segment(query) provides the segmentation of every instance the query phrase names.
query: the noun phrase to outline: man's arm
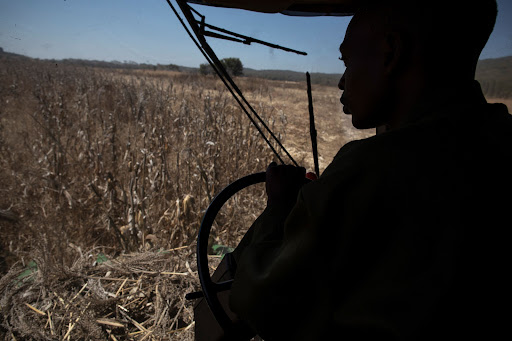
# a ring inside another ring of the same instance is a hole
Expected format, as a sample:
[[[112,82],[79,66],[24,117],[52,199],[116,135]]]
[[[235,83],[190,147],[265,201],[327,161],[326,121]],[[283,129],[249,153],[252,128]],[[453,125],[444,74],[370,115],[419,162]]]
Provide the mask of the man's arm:
[[[319,333],[335,334],[339,336],[409,334],[421,323],[435,316],[431,311],[449,282],[450,253],[445,251],[452,242],[444,232],[451,226],[443,213],[432,209],[440,199],[435,195],[438,182],[425,175],[420,187],[403,180],[404,174],[417,178],[420,174],[432,172],[427,166],[406,160],[391,171],[379,165],[389,162],[390,155],[370,145],[373,157],[362,158],[348,148],[344,148],[343,161],[335,160],[319,179],[302,188],[290,212],[278,205],[269,205],[252,226],[252,238],[239,257],[237,271],[230,299],[232,310],[253,326],[265,340],[305,340],[318,339]],[[434,195],[425,197],[425,188]],[[365,149],[361,155],[370,155]],[[409,198],[421,198],[420,202]]]
[[[313,239],[306,235],[308,221],[307,212],[299,199],[289,215],[289,208],[284,205],[275,204],[268,206],[251,227],[252,234],[250,242],[241,253],[237,263],[237,270],[230,298],[230,307],[240,318],[249,322],[262,337],[272,339],[267,336],[276,336],[283,330],[290,330],[300,317],[292,313],[302,308],[297,299],[301,296],[305,297],[310,295],[301,295],[300,291],[307,280],[304,275],[312,246],[306,243],[314,243]],[[284,231],[285,221],[295,227],[293,230]]]

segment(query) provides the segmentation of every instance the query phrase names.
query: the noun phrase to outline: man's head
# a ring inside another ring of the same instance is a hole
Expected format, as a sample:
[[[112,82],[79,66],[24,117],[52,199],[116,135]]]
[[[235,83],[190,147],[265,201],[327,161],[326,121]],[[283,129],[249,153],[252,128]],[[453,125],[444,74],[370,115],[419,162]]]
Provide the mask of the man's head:
[[[384,124],[391,124],[416,106],[423,96],[434,87],[449,84],[456,86],[473,80],[478,58],[493,29],[497,13],[496,0],[446,0],[442,2],[419,0],[392,0],[384,1],[370,0],[354,15],[339,50],[346,65],[346,70],[338,85],[344,92],[341,100],[344,105],[344,111],[352,116],[353,125],[357,128],[369,128]]]

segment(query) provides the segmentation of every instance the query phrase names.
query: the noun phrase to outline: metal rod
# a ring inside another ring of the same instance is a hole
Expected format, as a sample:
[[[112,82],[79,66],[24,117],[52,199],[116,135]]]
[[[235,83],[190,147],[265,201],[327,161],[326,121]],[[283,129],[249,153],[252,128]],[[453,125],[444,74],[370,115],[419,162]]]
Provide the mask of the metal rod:
[[[243,102],[257,119],[291,161],[294,165],[299,166],[293,158],[275,135],[248,102],[229,74],[207,42],[191,11],[193,9],[182,0],[176,0],[186,19],[193,31],[199,42],[197,41],[183,21],[170,1],[166,0],[168,4],[171,8],[192,40],[196,45],[200,51],[210,64],[226,87],[230,92],[241,108],[251,121],[262,137],[265,140],[280,162],[284,164],[283,160],[266,137],[259,126],[242,103]],[[204,30],[204,22],[202,19],[201,25]],[[235,91],[239,95],[235,96]]]
[[[307,84],[307,89],[309,108],[310,130],[311,139],[315,171],[316,175],[320,177],[319,168],[318,158],[317,141],[317,132],[315,126],[313,106],[311,86],[311,80],[309,72],[306,72]]]
[[[250,44],[243,40],[232,37],[227,36],[219,34],[214,32],[208,31],[204,31],[203,34],[204,36],[231,41],[246,44]]]
[[[201,44],[201,47],[196,43],[206,59],[211,58],[209,62],[217,73],[219,77],[230,91],[234,90],[247,107],[286,155],[293,164],[298,167],[298,163],[293,158],[284,146],[250,104],[224,67],[209,44],[208,44],[202,31],[206,25],[205,21],[205,17],[191,7],[183,0],[176,0],[189,24]],[[253,118],[249,116],[244,106],[240,102],[238,98],[235,98],[256,128],[260,133],[279,160],[283,164],[285,163],[280,156],[261,131],[260,127],[256,124]],[[195,19],[192,12],[196,13],[201,19],[200,23]],[[172,4],[167,0],[168,4],[173,8]],[[176,15],[178,13],[173,9]],[[236,97],[233,93],[232,91],[233,96]],[[230,86],[226,83],[227,81]],[[185,27],[187,31],[189,30]],[[192,37],[190,33],[188,34]]]
[[[235,37],[240,38],[246,40],[242,43],[247,44],[256,43],[267,46],[272,48],[284,50],[284,51],[289,52],[295,53],[301,55],[307,55],[307,53],[305,52],[292,49],[275,44],[267,42],[250,37],[233,32],[205,23],[204,22],[204,26],[213,30],[214,30],[227,34],[231,35]]]

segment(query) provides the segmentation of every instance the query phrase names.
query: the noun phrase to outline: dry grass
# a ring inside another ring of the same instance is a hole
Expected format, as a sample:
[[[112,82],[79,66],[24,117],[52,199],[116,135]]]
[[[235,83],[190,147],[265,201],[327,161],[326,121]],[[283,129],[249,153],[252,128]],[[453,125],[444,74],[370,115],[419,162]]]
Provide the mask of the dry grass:
[[[40,61],[0,59],[0,274],[0,339],[64,340],[68,339],[193,340],[192,304],[183,302],[185,293],[198,289],[194,249],[195,239],[202,214],[214,195],[225,186],[239,177],[264,170],[274,157],[216,78],[168,71],[110,70],[62,66]],[[309,132],[306,84],[241,78],[237,82],[254,107],[265,119],[299,163],[311,170],[313,165]],[[338,90],[331,87],[313,86],[321,171],[325,168],[342,145],[351,140],[371,136],[372,132],[351,129],[350,118],[342,113]],[[246,190],[229,201],[220,212],[213,230],[212,243],[234,246],[265,205],[264,187],[260,185]],[[28,265],[37,263],[37,271]]]
[[[270,152],[217,80],[197,76],[171,73],[166,77],[136,77],[128,73],[57,66],[46,61],[0,60],[0,219],[2,274],[10,270],[1,282],[1,334],[5,332],[5,338],[40,339],[72,337],[94,332],[99,339],[108,337],[106,328],[87,322],[92,329],[82,326],[90,318],[106,318],[104,312],[81,303],[73,307],[73,317],[64,314],[59,304],[51,309],[43,301],[57,302],[50,289],[65,300],[66,295],[74,295],[88,280],[95,257],[101,253],[114,260],[128,254],[138,254],[193,245],[202,214],[213,196],[227,184],[244,175],[263,170],[272,159]],[[245,198],[232,200],[220,214],[214,239],[217,243],[235,245],[243,234],[242,223],[255,215],[246,213],[244,219],[236,219],[236,207],[256,213],[262,206],[263,188],[249,189]],[[165,300],[180,302],[193,281],[197,289],[197,278],[167,280],[164,275],[158,284],[160,292],[175,281],[183,289],[169,292]],[[37,260],[37,280],[21,284],[19,288],[12,282],[31,260]],[[172,257],[162,264],[155,259],[139,268],[157,271],[180,267],[180,260]],[[41,304],[61,322],[54,335],[32,307],[44,311]],[[178,311],[169,309],[160,326],[169,331],[191,322],[191,315],[170,326]],[[102,299],[87,286],[74,302],[91,302]],[[148,303],[154,304],[156,285],[144,276],[143,284],[147,287]],[[147,321],[146,316],[116,316],[126,323],[131,318],[140,323]],[[127,270],[123,275],[131,282],[143,278]],[[116,292],[118,288],[103,283],[106,292]],[[265,108],[259,112],[269,121],[271,112]],[[195,264],[192,248],[186,261]],[[270,126],[281,130],[286,127],[269,122]],[[131,333],[127,326],[122,332],[125,336]],[[76,328],[67,333],[67,328],[74,323]],[[141,339],[142,335],[133,334],[132,338]]]
[[[179,249],[162,252],[145,252],[123,255],[111,260],[93,263],[92,259],[96,259],[94,252],[86,253],[70,267],[63,267],[48,261],[42,253],[37,258],[38,270],[29,274],[24,273],[22,267],[16,266],[0,280],[0,290],[3,294],[0,298],[2,310],[5,340],[21,339],[26,340],[84,340],[193,340],[193,315],[192,308],[184,299],[183,293],[192,291],[195,287],[196,273],[188,263],[190,256],[190,249]]]
[[[183,302],[183,294],[198,287],[193,246],[202,214],[214,195],[225,186],[239,177],[264,170],[274,157],[219,81],[213,78],[166,71],[153,72],[106,70],[57,65],[42,61],[0,59],[0,254],[2,278],[0,282],[0,334],[4,340],[19,339],[174,339],[191,340],[193,336],[191,305]],[[306,89],[305,84],[240,78],[240,85],[257,111],[283,140],[299,163],[311,168]],[[370,132],[354,133],[338,102],[339,92],[336,88],[318,87],[314,91],[321,169],[325,168],[341,145],[349,140],[365,136]],[[211,242],[234,246],[264,206],[264,186],[255,186],[229,201],[218,216]],[[31,259],[37,263],[38,271],[20,279]],[[94,266],[100,253],[111,260]],[[179,255],[161,251],[180,248]]]
[[[106,254],[160,248],[172,248],[192,243],[201,214],[215,193],[238,177],[264,169],[272,156],[229,97],[215,80],[179,74],[166,80],[141,78],[69,67],[64,68],[41,62],[10,63],[3,60],[1,126],[2,152],[0,209],[14,213],[16,221],[2,220],[2,247],[20,259],[27,257],[34,244],[49,243],[48,252],[68,266],[76,256],[76,249],[68,247],[70,243],[83,249],[98,247]],[[264,109],[259,112],[268,119],[271,110]]]

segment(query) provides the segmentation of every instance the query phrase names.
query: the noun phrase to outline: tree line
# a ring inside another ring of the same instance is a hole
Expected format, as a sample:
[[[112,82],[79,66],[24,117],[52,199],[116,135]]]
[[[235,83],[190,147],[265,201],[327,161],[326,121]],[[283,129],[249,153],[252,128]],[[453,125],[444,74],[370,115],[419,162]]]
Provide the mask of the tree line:
[[[232,76],[242,76],[244,73],[244,68],[242,63],[240,59],[232,57],[230,58],[225,58],[220,61],[228,73]],[[199,71],[200,74],[205,75],[215,74],[215,72],[210,64],[204,63],[205,64],[200,64]]]
[[[512,56],[492,59],[480,60],[477,67],[476,74],[476,79],[480,82],[484,94],[489,97],[502,98],[512,98]],[[48,61],[58,64],[71,64],[80,66],[106,68],[127,69],[164,70],[195,73],[199,73],[205,75],[214,74],[213,70],[209,64],[200,64],[199,68],[179,66],[174,64],[157,64],[157,65],[127,61],[122,62],[118,61],[106,61],[75,59],[69,59],[55,60],[53,59]],[[266,79],[290,81],[300,82],[305,81],[305,73],[292,71],[280,70],[254,70],[249,68],[245,68],[239,58],[223,58],[221,62],[229,73],[233,76],[239,76],[254,77]],[[311,79],[313,84],[332,86],[336,86],[341,75],[341,70],[339,74],[311,73]],[[17,54],[8,52],[0,47],[0,58],[32,58]]]

